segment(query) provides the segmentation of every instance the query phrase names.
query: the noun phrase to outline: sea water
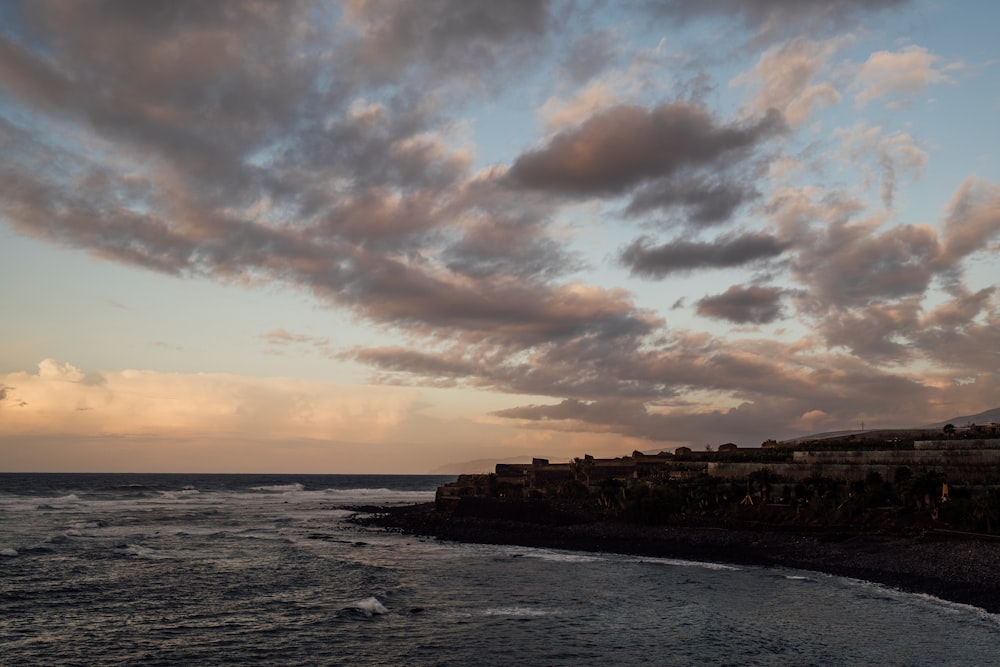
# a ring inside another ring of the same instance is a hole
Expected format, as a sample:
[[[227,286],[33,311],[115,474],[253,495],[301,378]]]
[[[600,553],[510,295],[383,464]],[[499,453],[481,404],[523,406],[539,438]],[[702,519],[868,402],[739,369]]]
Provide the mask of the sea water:
[[[1000,619],[981,610],[849,579],[801,571],[517,547],[457,544],[363,528],[348,521],[354,507],[431,501],[436,487],[452,478],[435,476],[269,475],[108,475],[0,474],[0,665],[720,665],[976,665],[993,663],[1000,650]]]

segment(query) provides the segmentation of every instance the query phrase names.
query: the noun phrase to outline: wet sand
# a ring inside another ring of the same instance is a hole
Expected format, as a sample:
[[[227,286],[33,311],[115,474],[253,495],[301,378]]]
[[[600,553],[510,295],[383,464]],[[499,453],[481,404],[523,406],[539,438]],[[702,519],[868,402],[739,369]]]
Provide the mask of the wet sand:
[[[450,514],[435,511],[433,504],[374,509],[358,516],[357,522],[396,531],[460,542],[513,545],[628,554],[747,565],[803,569],[865,580],[916,593],[923,593],[954,602],[972,605],[994,613],[1000,613],[1000,542],[937,531],[922,531],[917,534],[861,533],[784,527],[744,529],[706,525],[641,526],[616,521],[574,520],[572,516],[501,518]]]

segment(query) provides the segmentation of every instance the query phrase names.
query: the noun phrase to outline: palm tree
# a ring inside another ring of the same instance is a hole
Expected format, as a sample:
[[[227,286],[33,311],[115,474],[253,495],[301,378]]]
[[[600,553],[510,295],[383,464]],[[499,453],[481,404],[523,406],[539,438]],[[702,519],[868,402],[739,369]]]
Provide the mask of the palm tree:
[[[570,463],[570,469],[575,480],[583,482],[589,486],[590,482],[590,475],[594,466],[594,457],[590,455],[585,455],[582,459],[578,457],[573,459]]]

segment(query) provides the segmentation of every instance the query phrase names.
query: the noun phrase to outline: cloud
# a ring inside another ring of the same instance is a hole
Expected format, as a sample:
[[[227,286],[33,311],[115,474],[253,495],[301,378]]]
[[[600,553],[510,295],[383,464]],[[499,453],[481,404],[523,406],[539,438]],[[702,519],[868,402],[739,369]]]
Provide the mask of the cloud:
[[[922,47],[911,45],[899,52],[879,51],[874,53],[860,66],[854,88],[859,89],[855,96],[856,106],[863,107],[878,98],[889,96],[896,98],[917,96],[932,84],[951,83],[952,79],[944,72],[962,67],[960,63],[954,63],[939,68],[934,66],[941,59]]]
[[[863,65],[830,67],[848,37],[826,37],[903,2],[673,1],[646,7],[651,34],[702,18],[724,22],[718,41],[756,49],[732,84],[745,86],[747,98],[732,118],[707,107],[718,43],[684,54],[673,40],[629,51],[629,35],[588,30],[595,14],[577,4],[359,1],[332,8],[315,3],[25,3],[0,30],[0,215],[16,232],[146,270],[252,286],[282,282],[397,339],[391,344],[335,350],[327,339],[274,326],[257,341],[270,351],[309,351],[363,364],[383,386],[354,388],[277,378],[174,374],[143,370],[91,373],[49,360],[36,373],[0,375],[0,430],[54,439],[53,429],[114,435],[172,433],[191,438],[335,438],[369,443],[415,421],[415,385],[545,397],[555,403],[499,412],[526,427],[668,442],[751,441],[870,414],[886,421],[950,417],[947,402],[996,395],[997,306],[995,292],[974,283],[973,259],[996,251],[1000,201],[996,183],[971,176],[955,193],[939,226],[909,224],[890,210],[906,178],[919,178],[928,158],[921,136],[887,125],[856,124],[814,144],[810,120],[849,91],[860,102],[897,101],[949,78],[949,65],[917,47],[874,55]],[[648,280],[717,269],[768,270],[767,278],[732,277],[722,294],[679,294],[665,281],[663,304],[693,303],[717,334],[669,326],[635,294],[602,281],[620,267]],[[526,107],[542,116],[534,137],[513,136],[507,146],[528,146],[507,166],[472,141],[494,130],[477,113],[521,102],[520,77],[531,81]],[[874,183],[885,210],[870,212],[864,189],[838,182],[831,159],[850,161],[850,174]],[[765,325],[794,314],[796,323],[771,339],[743,326],[733,334],[722,323]],[[624,246],[614,267],[594,268],[592,240]],[[622,223],[643,226],[647,237],[620,241]],[[679,222],[683,228],[664,241],[653,234]],[[857,71],[853,89],[837,77]]]
[[[975,177],[969,177],[962,183],[949,202],[943,229],[944,245],[941,261],[947,265],[985,248],[1000,235],[1000,184],[994,183]]]
[[[39,363],[37,373],[16,372],[1,376],[9,398],[0,405],[0,435],[137,436],[215,437],[240,435],[257,440],[300,438],[376,442],[407,417],[417,400],[416,391],[395,387],[351,386],[286,378],[253,378],[222,374],[186,374],[139,370],[96,373],[92,381],[86,381],[84,372],[72,365],[47,359]],[[24,404],[17,409],[3,406],[12,400]]]
[[[843,425],[861,414],[870,425],[887,427],[926,422],[931,411],[935,415],[948,415],[947,406],[934,405],[940,393],[908,377],[875,371],[848,358],[835,356],[813,360],[814,369],[800,374],[783,373],[774,367],[747,354],[740,357],[721,357],[703,361],[705,371],[720,379],[722,385],[726,376],[734,376],[737,382],[748,376],[757,377],[768,391],[736,402],[732,407],[720,407],[709,402],[671,405],[669,398],[658,406],[616,398],[601,400],[567,399],[552,405],[528,405],[497,411],[499,417],[520,420],[522,427],[588,433],[612,431],[656,443],[693,444],[735,442],[745,446],[755,446],[767,439],[814,433],[817,425]],[[826,416],[816,422],[819,413]]]
[[[663,179],[637,189],[625,213],[633,216],[653,211],[680,208],[685,212],[685,220],[690,224],[697,227],[709,226],[728,222],[741,206],[757,198],[759,194],[751,184],[728,180],[714,179],[702,175],[673,179]]]
[[[282,354],[291,347],[300,352],[304,350],[317,353],[323,356],[332,356],[333,354],[330,338],[293,333],[281,328],[266,332],[259,337],[268,345],[267,354]]]
[[[297,343],[307,343],[313,341],[312,337],[300,334],[294,334],[284,329],[279,328],[265,333],[261,336],[269,345],[285,345]]]
[[[961,387],[961,392],[955,391],[954,400],[975,400],[975,394],[965,387],[978,384],[981,389],[996,383],[996,369],[1000,360],[1000,312],[992,288],[964,296],[959,295],[951,302],[947,302],[936,308],[921,322],[921,327],[910,334],[913,345],[925,358],[950,369],[941,382],[946,386]]]
[[[769,49],[762,54],[753,69],[737,76],[730,81],[731,86],[739,85],[756,89],[746,106],[750,114],[759,115],[770,109],[778,109],[791,126],[799,126],[806,122],[814,111],[840,103],[841,95],[830,81],[816,82],[818,75],[828,68],[831,57],[844,45],[844,39],[838,38],[822,41],[797,38]]]
[[[401,372],[413,375],[434,378],[437,386],[446,386],[456,384],[458,380],[482,377],[483,369],[477,360],[438,354],[432,354],[398,346],[380,348],[358,348],[350,357],[374,367],[397,373]]]
[[[696,269],[729,268],[777,258],[787,250],[788,244],[771,235],[763,233],[746,233],[738,235],[725,235],[712,242],[697,242],[677,240],[653,247],[645,237],[635,241],[621,252],[620,261],[635,274],[649,278],[662,278],[672,273],[688,272]]]
[[[546,226],[552,205],[531,206],[532,197],[495,186],[496,177],[469,175],[469,152],[454,143],[449,119],[406,69],[416,59],[429,68],[421,77],[461,76],[463,66],[478,69],[497,56],[502,69],[510,43],[539,38],[549,21],[545,4],[498,8],[441,2],[438,12],[404,3],[355,3],[347,6],[347,26],[305,4],[289,5],[280,12],[245,2],[208,9],[146,11],[106,6],[92,13],[57,4],[32,6],[23,30],[52,40],[48,58],[21,43],[6,78],[28,82],[15,89],[16,102],[103,149],[94,151],[71,140],[56,148],[31,129],[15,125],[0,168],[0,210],[15,228],[30,236],[89,251],[99,257],[181,276],[201,276],[250,284],[277,279],[310,291],[325,302],[345,306],[379,322],[420,331],[449,327],[476,331],[562,332],[603,326],[602,313],[634,310],[624,295],[606,291],[603,298],[579,300],[582,286],[549,282],[578,266],[578,260],[552,238]],[[541,314],[528,295],[546,304],[567,295],[579,311],[565,324]],[[333,51],[344,64],[331,75],[328,49],[314,39],[325,29],[345,31]],[[405,82],[383,96],[360,75],[402,77]],[[103,114],[113,106],[116,120],[105,124]],[[75,83],[88,77],[96,83],[82,87]]]
[[[514,60],[524,60],[540,46],[542,38],[555,21],[548,1],[501,3],[472,3],[461,0],[430,0],[418,3],[377,0],[349,0],[344,7],[345,19],[358,33],[359,42],[351,54],[368,76],[393,79],[403,70],[420,65],[442,74],[461,77],[465,83],[477,82],[483,72],[497,72]]]
[[[864,307],[880,302],[924,294],[934,279],[939,276],[947,285],[955,282],[962,271],[962,261],[969,255],[989,248],[989,243],[1000,234],[1000,186],[971,176],[960,186],[951,199],[941,233],[931,225],[900,224],[881,231],[883,219],[878,216],[856,221],[851,219],[857,209],[848,202],[841,202],[832,210],[836,211],[822,227],[812,228],[786,223],[785,237],[794,240],[796,252],[789,257],[792,276],[809,290],[803,302],[820,313],[832,308]],[[817,215],[817,209],[799,199],[794,205],[790,197],[773,210],[778,218],[793,217],[792,211],[797,209],[800,215]]]
[[[881,180],[880,195],[883,206],[888,209],[892,208],[900,172],[907,172],[915,178],[920,178],[927,161],[927,154],[910,134],[899,131],[884,135],[881,127],[870,125],[862,120],[850,128],[838,130],[834,133],[841,138],[848,158],[854,165],[863,164],[864,160],[873,159]]]
[[[584,24],[585,36],[574,40],[567,46],[568,53],[561,61],[560,80],[554,91],[540,107],[538,113],[545,124],[547,139],[555,132],[578,126],[599,112],[621,106],[641,106],[647,104],[648,100],[666,97],[691,103],[704,99],[712,85],[704,72],[690,73],[684,65],[685,56],[665,48],[663,41],[651,48],[625,49],[623,40],[628,38],[627,32],[617,27],[596,34]],[[575,71],[576,59],[581,55],[588,67],[600,67],[585,80],[577,80]],[[589,50],[584,54],[574,55],[576,48],[591,49],[591,41],[597,39],[596,51]],[[611,49],[604,60],[594,62],[605,56],[603,49]]]
[[[602,110],[616,106],[619,102],[618,97],[608,84],[601,82],[595,82],[579,90],[570,98],[565,100],[554,97],[550,97],[541,107],[540,114],[549,129],[558,129],[580,125],[590,117]]]
[[[934,227],[913,225],[891,228],[881,233],[873,233],[863,224],[848,224],[832,228],[818,240],[817,245],[800,253],[793,262],[793,270],[802,282],[815,288],[814,294],[820,307],[864,305],[883,298],[895,298],[924,293],[934,276],[934,263],[940,248]]]
[[[601,30],[580,36],[573,42],[560,63],[570,80],[578,83],[587,81],[613,64],[620,51],[619,41],[622,37],[613,30]]]
[[[924,293],[934,278],[951,269],[941,263],[941,245],[936,227],[926,224],[899,224],[887,227],[888,213],[869,214],[859,201],[839,191],[827,192],[814,186],[801,189],[783,188],[776,192],[767,206],[771,218],[778,227],[780,238],[794,249],[787,257],[791,278],[805,289],[797,303],[808,311],[824,313],[833,308],[852,308]]]
[[[784,124],[777,115],[771,114],[745,125],[719,125],[703,107],[679,102],[647,109],[635,106],[620,106],[600,112],[575,129],[566,130],[556,136],[546,145],[523,154],[515,160],[508,174],[510,181],[519,187],[577,196],[615,196],[652,179],[671,175],[681,170],[713,164],[747,150],[782,130]]]
[[[887,227],[885,215],[862,217],[863,207],[849,198],[805,190],[786,190],[769,206],[772,216],[792,246],[787,258],[792,278],[803,288],[793,296],[800,315],[816,318],[814,331],[829,349],[846,348],[855,358],[877,366],[925,363],[950,378],[974,370],[991,344],[988,322],[995,321],[991,287],[972,292],[963,282],[966,258],[973,253],[990,252],[992,240],[1000,233],[1000,201],[996,184],[970,177],[955,191],[940,229],[929,225],[899,224]],[[886,148],[878,129],[865,126],[860,134],[869,138],[876,148]],[[935,283],[946,290],[951,299],[942,301],[931,292]],[[891,146],[908,145],[908,140],[893,136]],[[948,384],[949,380],[933,380],[932,384]],[[976,382],[992,383],[988,377]]]
[[[920,322],[923,329],[931,328],[953,329],[970,325],[977,316],[988,309],[992,300],[998,291],[995,286],[972,292],[958,286],[952,290],[952,299],[939,305],[925,315]]]
[[[947,366],[952,377],[963,375],[980,375],[983,368],[993,368],[992,359],[1000,354],[994,351],[998,337],[994,330],[1000,319],[994,303],[995,288],[991,287],[972,292],[960,286],[950,288],[950,298],[939,303],[924,314],[924,305],[920,297],[909,297],[885,303],[872,304],[862,309],[832,311],[823,318],[819,330],[829,346],[844,346],[855,356],[877,365],[902,364],[918,359]]]
[[[889,304],[873,304],[864,308],[847,312],[835,311],[829,314],[822,323],[822,333],[828,345],[846,347],[857,357],[870,360],[874,363],[901,363],[914,357],[914,351],[907,343],[907,338],[917,329],[920,306],[918,298],[911,297]]]
[[[721,18],[738,21],[755,31],[754,43],[765,43],[791,35],[814,34],[824,34],[854,25],[866,15],[907,4],[909,0],[832,0],[824,2],[790,2],[786,0],[672,0],[662,2],[650,0],[644,6],[655,15],[664,15],[682,20],[692,20],[704,17]]]
[[[734,284],[722,294],[704,297],[697,302],[697,311],[699,315],[726,320],[739,324],[767,324],[780,318],[782,314],[781,303],[782,290],[780,288],[755,286],[745,287]]]

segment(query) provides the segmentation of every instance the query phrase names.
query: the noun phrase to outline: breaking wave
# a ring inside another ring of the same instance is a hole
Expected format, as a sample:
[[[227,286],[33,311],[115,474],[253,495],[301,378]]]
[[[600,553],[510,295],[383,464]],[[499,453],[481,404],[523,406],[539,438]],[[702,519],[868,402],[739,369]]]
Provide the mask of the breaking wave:
[[[293,483],[291,484],[270,485],[251,487],[251,490],[256,491],[270,493],[290,493],[304,491],[305,489],[304,485],[300,483]]]
[[[355,602],[350,607],[363,613],[366,617],[370,617],[374,615],[380,615],[389,613],[389,611],[376,597],[372,596]]]

